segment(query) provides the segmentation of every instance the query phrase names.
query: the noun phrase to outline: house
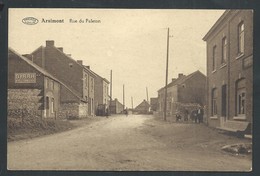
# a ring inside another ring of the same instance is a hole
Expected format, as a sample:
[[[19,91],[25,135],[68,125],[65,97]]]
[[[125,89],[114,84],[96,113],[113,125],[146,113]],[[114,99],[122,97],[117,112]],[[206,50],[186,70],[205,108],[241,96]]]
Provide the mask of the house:
[[[114,99],[116,100],[112,100],[110,106],[110,113],[113,114],[118,114],[123,112],[124,111],[124,107],[122,103],[119,102],[117,98]]]
[[[83,117],[87,115],[84,111],[82,112],[83,107],[86,106],[86,102],[75,92],[69,88],[63,83],[55,77],[42,68],[32,62],[32,61],[13,50],[14,49],[9,48],[8,53],[8,116],[15,116],[17,117],[24,116],[26,111],[26,116],[38,116],[44,118],[50,118],[75,117]],[[64,94],[64,96],[60,95]]]
[[[205,106],[206,81],[206,76],[202,73],[200,71],[196,71],[186,76],[181,73],[178,74],[178,78],[173,78],[171,82],[167,85],[167,89],[166,112],[166,116],[168,116],[172,117],[175,115],[176,111],[177,110],[181,111],[185,109],[189,111],[193,110],[193,109],[199,105]],[[165,87],[164,87],[158,90],[158,109],[157,111],[160,116],[164,116],[165,94]]]
[[[216,22],[204,37],[203,39],[207,44],[207,109],[208,125],[210,126],[233,131],[245,131],[246,129],[250,131],[250,125],[252,122],[253,92],[253,10],[226,10],[220,18]]]
[[[150,105],[146,100],[143,100],[139,105],[135,107],[134,111],[139,114],[148,114],[149,113]]]
[[[85,110],[89,116],[94,116],[94,83],[95,75],[87,68],[83,64],[81,60],[75,61],[77,60],[72,59],[70,55],[64,53],[62,47],[55,47],[53,39],[46,41],[46,47],[41,46],[34,51],[30,54],[24,55],[27,57],[35,64],[39,66],[60,80],[72,90],[78,94],[82,99],[87,102],[87,106]]]

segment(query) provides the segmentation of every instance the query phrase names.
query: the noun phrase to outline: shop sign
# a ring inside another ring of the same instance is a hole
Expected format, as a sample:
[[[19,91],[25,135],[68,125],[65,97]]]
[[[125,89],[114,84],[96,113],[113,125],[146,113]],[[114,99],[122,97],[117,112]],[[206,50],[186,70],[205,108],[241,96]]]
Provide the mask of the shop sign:
[[[15,73],[15,83],[36,83],[36,73]]]

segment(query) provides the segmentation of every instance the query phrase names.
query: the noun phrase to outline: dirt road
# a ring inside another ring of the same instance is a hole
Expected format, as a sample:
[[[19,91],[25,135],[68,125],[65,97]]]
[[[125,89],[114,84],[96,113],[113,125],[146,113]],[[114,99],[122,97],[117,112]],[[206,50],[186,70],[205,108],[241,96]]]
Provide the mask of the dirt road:
[[[191,124],[169,123],[156,120],[152,116],[130,115],[128,117],[122,116],[110,117],[76,129],[61,133],[33,139],[8,143],[8,168],[12,170],[109,170],[118,171],[122,170],[149,171],[165,170],[172,171],[249,171],[252,165],[251,156],[235,156],[221,151],[220,147],[226,144],[241,142],[241,140],[234,137],[226,136],[219,134],[215,131],[203,125]]]

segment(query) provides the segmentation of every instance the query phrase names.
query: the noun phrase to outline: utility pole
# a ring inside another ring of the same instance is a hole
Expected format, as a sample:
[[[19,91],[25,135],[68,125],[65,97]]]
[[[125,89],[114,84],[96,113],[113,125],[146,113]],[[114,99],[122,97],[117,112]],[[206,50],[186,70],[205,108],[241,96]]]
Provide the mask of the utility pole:
[[[168,77],[168,67],[169,53],[169,29],[168,27],[167,34],[167,50],[166,65],[166,74],[165,89],[165,93],[164,108],[164,119],[166,122],[166,117],[167,103],[167,91]]]
[[[146,86],[146,92],[147,98],[147,102],[149,102],[148,95],[148,88]]]
[[[133,109],[133,97],[131,97],[132,111]]]
[[[124,83],[123,86],[123,109],[125,109],[125,96]]]
[[[111,69],[110,76],[110,103],[109,108],[111,114],[111,110],[112,98],[112,71]]]

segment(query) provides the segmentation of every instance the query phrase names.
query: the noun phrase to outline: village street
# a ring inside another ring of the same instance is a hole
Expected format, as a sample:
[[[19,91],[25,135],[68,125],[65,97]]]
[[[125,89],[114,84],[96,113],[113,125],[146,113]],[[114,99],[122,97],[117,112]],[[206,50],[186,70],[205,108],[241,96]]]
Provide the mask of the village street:
[[[123,170],[138,171],[158,171],[156,170],[169,171],[249,171],[251,167],[252,157],[248,155],[239,155],[237,156],[220,150],[223,145],[250,141],[246,139],[239,139],[235,137],[219,134],[216,130],[210,129],[203,124],[169,123],[151,116],[139,115],[128,115],[128,117],[121,115],[111,117],[93,117],[102,119],[69,131],[33,139],[18,141],[8,143],[8,169],[13,170],[104,170],[119,171]]]

